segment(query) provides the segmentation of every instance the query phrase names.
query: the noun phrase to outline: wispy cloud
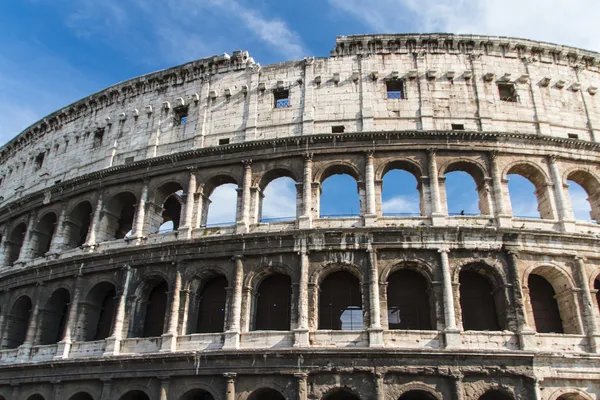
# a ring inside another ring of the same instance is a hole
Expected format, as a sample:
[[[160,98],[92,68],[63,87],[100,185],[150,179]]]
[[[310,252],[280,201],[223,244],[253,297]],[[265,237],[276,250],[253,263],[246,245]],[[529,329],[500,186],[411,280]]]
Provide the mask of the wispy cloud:
[[[296,191],[295,182],[289,178],[280,178],[271,182],[265,189],[264,194],[262,214],[263,218],[277,218],[294,217],[296,214]]]
[[[392,33],[402,31],[408,22],[420,32],[448,32],[514,36],[571,45],[593,50],[600,50],[600,24],[597,24],[597,17],[600,13],[600,3],[596,0],[572,0],[568,2],[561,0],[328,0],[330,5],[355,17],[357,21],[361,21],[374,31]]]
[[[231,184],[225,184],[216,188],[213,192],[210,197],[211,202],[208,211],[207,224],[211,224],[230,223],[235,222],[236,218],[237,190],[236,192],[237,185]]]
[[[419,198],[415,196],[407,196],[399,195],[383,201],[382,206],[383,214],[403,213],[418,214],[420,211]]]

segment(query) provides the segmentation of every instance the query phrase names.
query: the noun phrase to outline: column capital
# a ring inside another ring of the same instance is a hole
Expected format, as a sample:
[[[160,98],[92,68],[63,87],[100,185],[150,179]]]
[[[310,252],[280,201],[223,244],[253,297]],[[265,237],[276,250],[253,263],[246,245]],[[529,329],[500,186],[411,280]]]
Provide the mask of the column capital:
[[[314,153],[310,152],[306,152],[302,154],[304,161],[311,161],[312,163],[313,159]]]
[[[305,379],[307,379],[309,374],[306,372],[297,372],[292,375],[300,380]]]
[[[574,260],[577,261],[583,262],[587,260],[586,257],[582,256],[578,254],[574,254],[576,255],[573,255]]]
[[[560,156],[557,154],[549,154],[548,157],[549,162],[552,164],[553,164],[560,159]]]
[[[229,380],[234,380],[236,378],[237,374],[238,373],[228,372],[227,373],[223,373],[223,377]]]
[[[444,253],[448,254],[450,251],[450,249],[444,248],[440,248],[439,250],[438,248],[438,253]]]
[[[364,151],[364,154],[366,158],[373,158],[374,156],[375,151],[371,149]]]
[[[500,152],[497,150],[493,150],[489,152],[489,155],[492,160],[496,160]]]
[[[251,168],[252,162],[252,160],[250,159],[246,159],[241,161],[245,169]]]
[[[430,156],[435,155],[437,153],[438,149],[436,148],[428,148],[427,151]]]
[[[244,256],[242,255],[236,255],[232,256],[231,260],[233,261],[242,260],[244,259]]]
[[[193,174],[198,171],[198,167],[196,166],[188,166],[186,169],[192,174]]]

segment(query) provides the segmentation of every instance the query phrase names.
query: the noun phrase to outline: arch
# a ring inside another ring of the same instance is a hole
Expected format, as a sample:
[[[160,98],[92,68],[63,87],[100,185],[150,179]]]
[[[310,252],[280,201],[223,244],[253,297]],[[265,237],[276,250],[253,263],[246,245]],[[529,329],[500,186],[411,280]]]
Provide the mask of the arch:
[[[277,179],[286,177],[291,179],[295,182],[298,182],[298,178],[294,172],[294,171],[285,167],[280,166],[269,170],[264,173],[261,177],[258,183],[258,186],[261,191],[264,191],[267,186],[273,181]]]
[[[563,333],[564,329],[559,310],[558,303],[555,298],[556,294],[551,284],[543,277],[537,274],[531,273],[528,278],[528,284],[530,300],[535,324],[536,331],[540,333]]]
[[[435,317],[432,313],[436,306],[432,307],[431,290],[430,284],[428,280],[424,278],[422,274],[410,269],[399,269],[388,276],[387,284],[388,325],[390,329],[417,330],[431,330],[434,325]]]
[[[38,394],[35,394],[28,397],[27,400],[45,400],[45,399],[42,395]]]
[[[138,202],[136,196],[130,192],[121,192],[113,196],[107,203],[102,218],[101,227],[98,240],[101,241],[125,238],[132,229],[134,220],[136,207]]]
[[[553,392],[548,398],[550,400],[592,400],[592,396],[584,391],[580,389],[567,387],[562,387]]]
[[[398,400],[439,400],[438,398],[431,393],[427,391],[423,390],[411,390],[401,395]]]
[[[161,185],[154,191],[151,202],[152,204],[151,211],[147,213],[146,219],[147,221],[147,227],[146,232],[151,233],[162,233],[171,230],[177,230],[180,224],[181,214],[183,206],[183,195],[184,191],[183,186],[178,182],[172,180]]]
[[[285,397],[278,391],[274,389],[270,388],[261,388],[252,392],[249,396],[247,400],[285,400]]]
[[[595,296],[597,304],[599,311],[600,313],[600,276],[598,276],[594,281],[594,282],[593,286],[596,291]]]
[[[74,396],[69,397],[69,400],[94,400],[93,396],[86,392],[79,392],[73,395]]]
[[[255,203],[255,222],[266,222],[295,219],[298,213],[298,199],[301,194],[298,192],[296,181],[292,178],[285,176],[281,176],[274,179],[270,180],[268,184],[254,195],[253,203]]]
[[[546,174],[534,163],[526,161],[519,161],[507,166],[503,175],[506,180],[509,181],[509,175],[519,175],[532,183],[535,188],[535,194],[537,202],[537,208],[539,215],[542,219],[554,219],[555,214],[553,206],[552,193],[549,187],[549,180]],[[514,210],[512,215],[515,215]],[[513,202],[511,198],[511,205]]]
[[[190,321],[190,326],[193,326],[193,333],[216,333],[224,331],[226,302],[228,282],[225,276],[219,274],[208,278],[204,284],[198,288],[196,299],[197,299],[195,318]]]
[[[240,200],[237,191],[239,185],[237,181],[233,176],[225,174],[220,174],[209,179],[206,183],[202,185],[201,208],[202,212],[199,225],[204,226],[208,224],[213,225],[225,225],[235,222],[236,218],[236,211]],[[212,202],[216,200],[219,208],[211,207]]]
[[[214,400],[214,398],[212,394],[205,390],[201,389],[193,389],[193,390],[186,392],[182,397],[181,395],[180,400]]]
[[[392,170],[402,170],[406,171],[410,173],[414,176],[417,181],[420,181],[421,176],[423,176],[422,169],[420,165],[416,162],[412,160],[408,159],[396,159],[383,164],[377,169],[375,176],[375,180],[381,180],[386,174]]]
[[[136,291],[136,301],[135,308],[136,312],[132,314],[133,321],[130,333],[130,337],[156,337],[161,336],[164,332],[167,313],[168,295],[168,284],[163,278],[156,276],[152,276],[142,282],[138,287]]]
[[[115,286],[109,282],[100,282],[93,286],[86,296],[85,302],[81,304],[83,321],[80,328],[81,330],[79,337],[85,341],[93,341],[105,339],[111,335],[117,304]]]
[[[575,170],[567,171],[563,184],[571,181],[581,186],[587,195],[587,201],[591,209],[590,214],[590,218],[595,221],[600,221],[600,182],[597,177],[588,171],[577,169]],[[574,206],[574,202],[571,195],[571,191],[569,190],[569,194],[571,198],[571,205]]]
[[[10,265],[14,264],[18,260],[23,245],[27,229],[27,225],[24,223],[20,223],[12,230],[7,241],[6,246],[6,256],[7,264]]]
[[[320,185],[320,195],[315,203],[315,207],[320,218],[327,217],[356,216],[362,214],[362,205],[359,193],[360,191],[358,184],[360,175],[354,166],[347,163],[330,165],[321,172],[319,180]],[[349,189],[350,181],[349,177],[353,179],[356,186],[356,194],[350,194],[353,192],[344,192]],[[340,197],[344,197],[344,203],[339,202]],[[327,189],[331,184],[334,188]],[[335,175],[340,177],[330,179]],[[349,182],[342,182],[345,180]]]
[[[322,398],[324,400],[360,400],[360,397],[352,391],[346,388],[337,388],[332,390],[325,394]]]
[[[419,167],[415,164],[406,160],[396,160],[386,164],[382,171],[381,180],[381,215],[427,215],[426,203],[421,183],[421,172]]]
[[[483,263],[471,263],[462,267],[459,272],[459,290],[462,321],[464,330],[486,331],[497,331],[504,330],[506,314],[504,292],[499,288],[503,287],[497,284],[501,278],[491,279],[490,274],[491,267]]]
[[[2,348],[13,349],[18,347],[25,342],[27,331],[30,321],[32,306],[31,300],[28,296],[23,295],[14,302],[6,318],[6,325]]]
[[[79,203],[76,207],[74,207],[65,221],[64,227],[65,245],[68,248],[75,248],[81,246],[86,242],[93,216],[93,207],[89,201],[84,201]]]
[[[273,330],[286,331],[290,330],[292,297],[292,292],[291,279],[287,274],[276,273],[269,276],[262,281],[258,287],[255,303],[254,322],[254,330]]]
[[[359,181],[361,177],[361,173],[356,166],[350,162],[344,161],[334,161],[323,166],[315,175],[314,181],[322,184],[325,180],[333,175],[340,175],[344,174],[349,175],[357,181]]]
[[[40,345],[48,345],[57,343],[63,338],[67,323],[70,298],[69,292],[65,288],[61,288],[54,291],[50,296],[46,303],[45,307],[41,310]]]
[[[150,397],[144,392],[140,390],[133,390],[135,391],[130,391],[126,393],[119,398],[119,400],[150,400]]]
[[[49,212],[40,218],[31,236],[31,246],[33,257],[35,258],[44,256],[50,249],[51,243],[56,229],[57,217],[54,212]]]
[[[479,400],[514,400],[513,396],[501,390],[499,390],[493,389],[495,390],[490,390],[486,392],[480,397],[479,396]]]
[[[320,284],[319,305],[318,329],[345,330],[359,330],[364,328],[364,322],[360,281],[353,275],[346,271],[336,271],[324,278]]]

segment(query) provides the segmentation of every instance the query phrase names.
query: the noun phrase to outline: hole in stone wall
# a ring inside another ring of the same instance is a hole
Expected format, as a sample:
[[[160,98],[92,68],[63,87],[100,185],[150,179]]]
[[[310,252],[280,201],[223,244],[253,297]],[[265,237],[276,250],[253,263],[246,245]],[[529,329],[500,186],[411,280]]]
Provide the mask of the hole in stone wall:
[[[180,400],[214,400],[213,396],[208,392],[204,390],[200,389],[196,389],[189,392],[188,392],[181,397]]]
[[[18,347],[23,344],[26,338],[26,335],[30,320],[32,305],[30,298],[27,296],[21,296],[13,305],[6,319],[6,324],[2,347],[8,349],[13,349]]]
[[[358,330],[363,329],[364,323],[362,309],[362,299],[359,280],[350,273],[343,271],[333,273],[326,277],[320,285],[319,310],[319,329],[344,330]]]
[[[65,226],[65,243],[68,248],[74,248],[83,245],[86,241],[90,226],[93,212],[92,205],[86,201],[77,205],[69,215],[68,222]]]
[[[497,83],[500,99],[501,101],[508,102],[517,102],[518,100],[518,96],[515,85],[514,84],[504,83]]]
[[[386,89],[387,99],[405,99],[404,81],[400,79],[392,79],[386,81]]]
[[[219,139],[219,145],[226,145],[230,143],[230,139],[229,138],[225,138],[223,139]]]
[[[520,175],[515,174],[511,174],[506,176],[509,179],[508,183],[509,195],[512,207],[512,213],[514,217],[535,218],[540,218],[540,213],[538,209],[538,200],[536,194],[536,187],[530,180]]]
[[[264,197],[260,196],[261,207],[259,207],[260,211],[258,220],[262,222],[276,222],[284,220],[292,220],[296,218],[297,196],[296,183],[292,178],[286,177],[281,177],[275,179],[268,183],[263,192]]]
[[[568,138],[574,139],[578,139],[579,137],[579,135],[578,134],[568,133]]]
[[[465,130],[464,124],[451,124],[451,129],[454,130]]]
[[[464,171],[457,170],[445,174],[445,186],[447,205],[449,215],[480,215],[480,197],[475,180],[472,175]]]
[[[31,238],[34,257],[43,257],[50,249],[51,243],[55,232],[57,221],[56,213],[48,213],[42,217],[38,223]]]
[[[337,126],[332,126],[332,133],[344,133],[345,127],[342,125],[335,125]]]
[[[528,284],[530,300],[533,313],[536,331],[539,333],[563,333],[564,331],[562,322],[557,302],[555,298],[555,292],[552,286],[544,277],[530,273],[528,280]]]
[[[384,216],[417,216],[421,215],[421,199],[420,186],[412,172],[401,169],[392,169],[383,176],[382,185],[382,212]]]
[[[289,102],[289,90],[276,90],[273,92],[274,98],[274,108],[284,108],[289,107],[290,103]]]
[[[257,292],[254,330],[273,330],[286,331],[290,330],[290,320],[291,298],[292,293],[290,276],[282,274],[275,274],[264,279],[259,286]]]
[[[321,186],[320,209],[320,218],[333,217],[352,217],[360,215],[360,198],[358,192],[356,180],[351,175],[342,172],[329,177],[324,180]]]
[[[184,125],[187,123],[188,115],[188,107],[179,107],[174,110],[174,124],[175,126]]]
[[[69,292],[65,289],[58,289],[52,293],[43,310],[41,310],[40,345],[48,345],[58,343],[63,337],[66,326],[68,314],[70,298]]]
[[[248,400],[285,400],[285,397],[279,392],[273,389],[269,388],[262,388],[253,392],[248,398]]]
[[[94,134],[93,139],[92,148],[97,148],[101,146],[103,141],[104,131],[104,129],[100,129],[102,130],[97,130]]]
[[[166,282],[163,281],[159,283],[150,291],[146,305],[145,315],[143,328],[142,337],[156,337],[161,336],[164,332],[164,325],[167,308],[168,298],[168,286]]]
[[[497,390],[493,390],[487,392],[478,399],[481,400],[513,400],[512,396],[510,396],[507,394],[501,391]]]
[[[193,333],[216,333],[224,331],[225,312],[226,300],[226,289],[228,286],[227,279],[223,276],[217,276],[208,281],[197,295],[199,300],[197,322]]]
[[[131,391],[124,394],[126,395],[121,396],[119,400],[150,400],[150,398],[144,392],[140,391]]]
[[[496,304],[493,293],[494,289],[491,283],[485,277],[474,271],[461,271],[459,275],[460,293],[460,301],[462,314],[463,328],[466,332],[467,330],[482,331],[500,331],[501,329],[498,319]]]
[[[42,152],[37,155],[34,160],[35,171],[36,171],[42,168],[45,157],[45,152]]]
[[[415,271],[407,270],[398,270],[389,276],[387,284],[388,323],[390,329],[417,330],[432,330],[432,317],[430,309],[429,290],[427,282],[424,277]]]
[[[110,283],[106,282],[102,282],[94,286],[90,291],[83,306],[82,306],[84,313],[81,336],[84,341],[92,341],[105,339],[111,335],[114,316],[116,309],[116,291],[114,286]]]
[[[412,390],[408,392],[403,394],[399,399],[400,400],[437,400],[435,396],[432,395],[432,394],[422,390]]]
[[[14,228],[9,237],[9,241],[7,244],[7,256],[8,264],[11,265],[15,263],[18,260],[23,243],[27,228],[25,224],[21,223]]]

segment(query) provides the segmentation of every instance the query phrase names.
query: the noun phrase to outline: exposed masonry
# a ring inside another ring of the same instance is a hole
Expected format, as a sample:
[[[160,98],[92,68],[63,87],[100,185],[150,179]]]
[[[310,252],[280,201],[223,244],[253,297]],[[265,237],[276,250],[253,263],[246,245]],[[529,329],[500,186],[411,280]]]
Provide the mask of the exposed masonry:
[[[329,59],[310,59],[259,68],[245,52],[205,59],[121,83],[54,113],[7,144],[1,156],[6,175],[0,187],[0,399],[134,400],[261,399],[591,400],[600,398],[599,336],[600,230],[596,223],[575,220],[567,189],[572,180],[588,191],[592,220],[600,219],[600,180],[595,122],[596,53],[518,39],[446,35],[340,36]],[[401,217],[382,214],[383,175],[398,168],[414,175],[420,196],[420,215]],[[320,218],[321,182],[340,172],[354,177],[360,197],[360,215],[347,218]],[[296,181],[297,218],[286,222],[261,223],[263,191],[271,181],[284,175]],[[480,216],[447,215],[445,174],[454,171],[468,172],[477,182]],[[235,226],[206,227],[211,192],[226,182],[239,186]],[[513,216],[507,182],[509,174],[520,174],[535,184],[540,220]],[[173,222],[173,232],[158,232],[166,221]]]

